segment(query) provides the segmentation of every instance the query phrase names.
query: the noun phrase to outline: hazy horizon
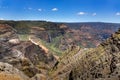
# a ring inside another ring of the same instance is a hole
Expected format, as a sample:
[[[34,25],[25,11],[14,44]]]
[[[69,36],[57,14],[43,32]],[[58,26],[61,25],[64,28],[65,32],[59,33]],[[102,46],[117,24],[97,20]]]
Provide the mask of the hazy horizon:
[[[60,22],[59,20],[59,22],[55,21],[57,22],[53,21],[41,20],[0,20],[1,21],[44,21],[49,22],[62,23],[111,23],[116,24],[120,24],[120,22],[99,22],[95,21],[97,22],[91,22],[93,21],[89,22],[85,21],[87,22],[79,22],[81,21],[77,22],[72,21],[74,22],[66,22],[68,21],[64,22]]]

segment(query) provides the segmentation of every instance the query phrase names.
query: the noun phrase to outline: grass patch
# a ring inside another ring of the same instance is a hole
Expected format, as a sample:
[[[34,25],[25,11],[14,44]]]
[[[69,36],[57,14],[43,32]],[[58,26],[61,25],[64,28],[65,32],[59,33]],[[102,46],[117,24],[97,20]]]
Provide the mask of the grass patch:
[[[28,41],[29,39],[29,35],[27,34],[20,34],[18,35],[20,40],[23,41]]]

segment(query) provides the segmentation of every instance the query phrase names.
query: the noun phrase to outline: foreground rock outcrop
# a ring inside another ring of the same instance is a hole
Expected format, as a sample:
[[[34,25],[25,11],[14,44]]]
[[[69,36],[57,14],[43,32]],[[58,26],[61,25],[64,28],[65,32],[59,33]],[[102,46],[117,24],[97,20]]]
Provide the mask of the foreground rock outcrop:
[[[114,34],[108,39],[99,46],[96,48],[87,49],[81,50],[77,53],[71,56],[68,56],[65,61],[65,62],[62,61],[64,58],[62,59],[60,63],[58,64],[57,69],[54,69],[51,76],[52,76],[52,80],[62,80],[60,79],[67,80],[119,80],[120,78],[120,30]],[[60,65],[64,65],[65,66],[60,66]]]
[[[30,78],[28,77],[22,72],[15,68],[11,65],[7,63],[0,62],[0,80],[30,80]]]

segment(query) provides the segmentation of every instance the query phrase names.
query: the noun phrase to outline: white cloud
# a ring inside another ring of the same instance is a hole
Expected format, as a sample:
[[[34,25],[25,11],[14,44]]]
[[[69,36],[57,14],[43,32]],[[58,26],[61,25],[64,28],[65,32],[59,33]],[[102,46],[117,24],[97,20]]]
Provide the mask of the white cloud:
[[[38,9],[38,11],[42,11],[42,9]]]
[[[97,14],[98,13],[93,13],[92,16],[96,16]]]
[[[83,12],[79,12],[78,15],[85,15],[87,13]]]
[[[120,16],[120,12],[117,12],[116,15],[119,16]]]
[[[58,11],[58,8],[53,8],[52,11]]]

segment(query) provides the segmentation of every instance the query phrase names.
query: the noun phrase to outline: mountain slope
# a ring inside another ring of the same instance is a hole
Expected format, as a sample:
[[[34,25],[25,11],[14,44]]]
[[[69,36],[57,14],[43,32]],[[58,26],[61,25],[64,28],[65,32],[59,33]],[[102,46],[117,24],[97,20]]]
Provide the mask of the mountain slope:
[[[22,71],[20,71],[16,68],[15,68],[11,65],[7,63],[0,62],[0,80],[30,80],[30,78],[25,75]]]
[[[89,48],[98,46],[98,45],[106,39],[112,34],[120,28],[120,24],[116,23],[109,23],[97,22],[75,23],[58,23],[54,22],[40,21],[0,21],[1,24],[7,24],[11,25],[15,30],[16,28],[18,35],[19,33],[20,38],[24,40],[28,40],[28,35],[32,33],[31,32],[36,35],[36,36],[42,40],[43,40],[48,43],[50,43],[51,49],[56,52],[61,52],[61,50],[66,50],[65,46],[66,47],[69,46],[69,45],[74,43],[79,46]],[[53,50],[55,49],[59,50],[57,51]]]
[[[120,64],[120,30],[114,34],[108,39],[95,48],[81,48],[74,43],[72,43],[70,39],[67,38],[74,38],[73,36],[71,37],[67,35],[67,34],[71,33],[71,29],[65,26],[67,25],[62,24],[62,26],[59,26],[58,33],[62,34],[62,38],[55,34],[57,29],[55,29],[55,32],[50,30],[54,34],[54,37],[49,38],[48,37],[49,41],[44,41],[46,42],[45,46],[41,41],[42,41],[42,33],[47,33],[46,29],[44,28],[37,27],[33,27],[28,36],[31,39],[26,41],[21,41],[18,36],[17,31],[12,27],[6,24],[0,24],[0,62],[7,63],[18,69],[20,72],[24,72],[21,74],[24,75],[28,77],[33,80],[36,80],[36,78],[41,79],[41,78],[45,80],[71,80],[92,80],[103,79],[107,80],[108,79],[115,80],[119,80],[120,75],[120,68],[119,70]],[[50,49],[46,44],[51,44],[51,38],[56,38],[56,35],[61,42],[57,43],[62,47],[64,47],[67,49],[60,58],[57,58]],[[87,32],[86,30],[91,30],[91,28],[85,27],[83,30]],[[64,34],[61,33],[63,30]],[[4,77],[4,74],[0,74],[3,75]]]
[[[68,63],[63,66],[59,67],[53,71],[52,79],[55,80],[61,80],[59,79],[68,80],[119,80],[120,78],[120,67],[119,69],[120,65],[120,30],[114,34],[108,39],[99,46],[96,48],[85,50],[80,50],[79,52],[72,56],[67,57]]]
[[[16,35],[16,31],[10,26],[6,24],[0,24],[0,62],[7,63],[11,65],[15,68],[16,68],[22,72],[24,73],[24,75],[29,77],[30,78],[31,78],[38,74],[47,75],[49,70],[53,67],[54,67],[54,65],[57,61],[53,54],[51,53],[53,52],[48,52],[46,53],[45,49],[43,49],[44,44],[43,46],[42,44],[42,47],[38,45],[31,41],[20,41],[20,40],[17,34]]]

